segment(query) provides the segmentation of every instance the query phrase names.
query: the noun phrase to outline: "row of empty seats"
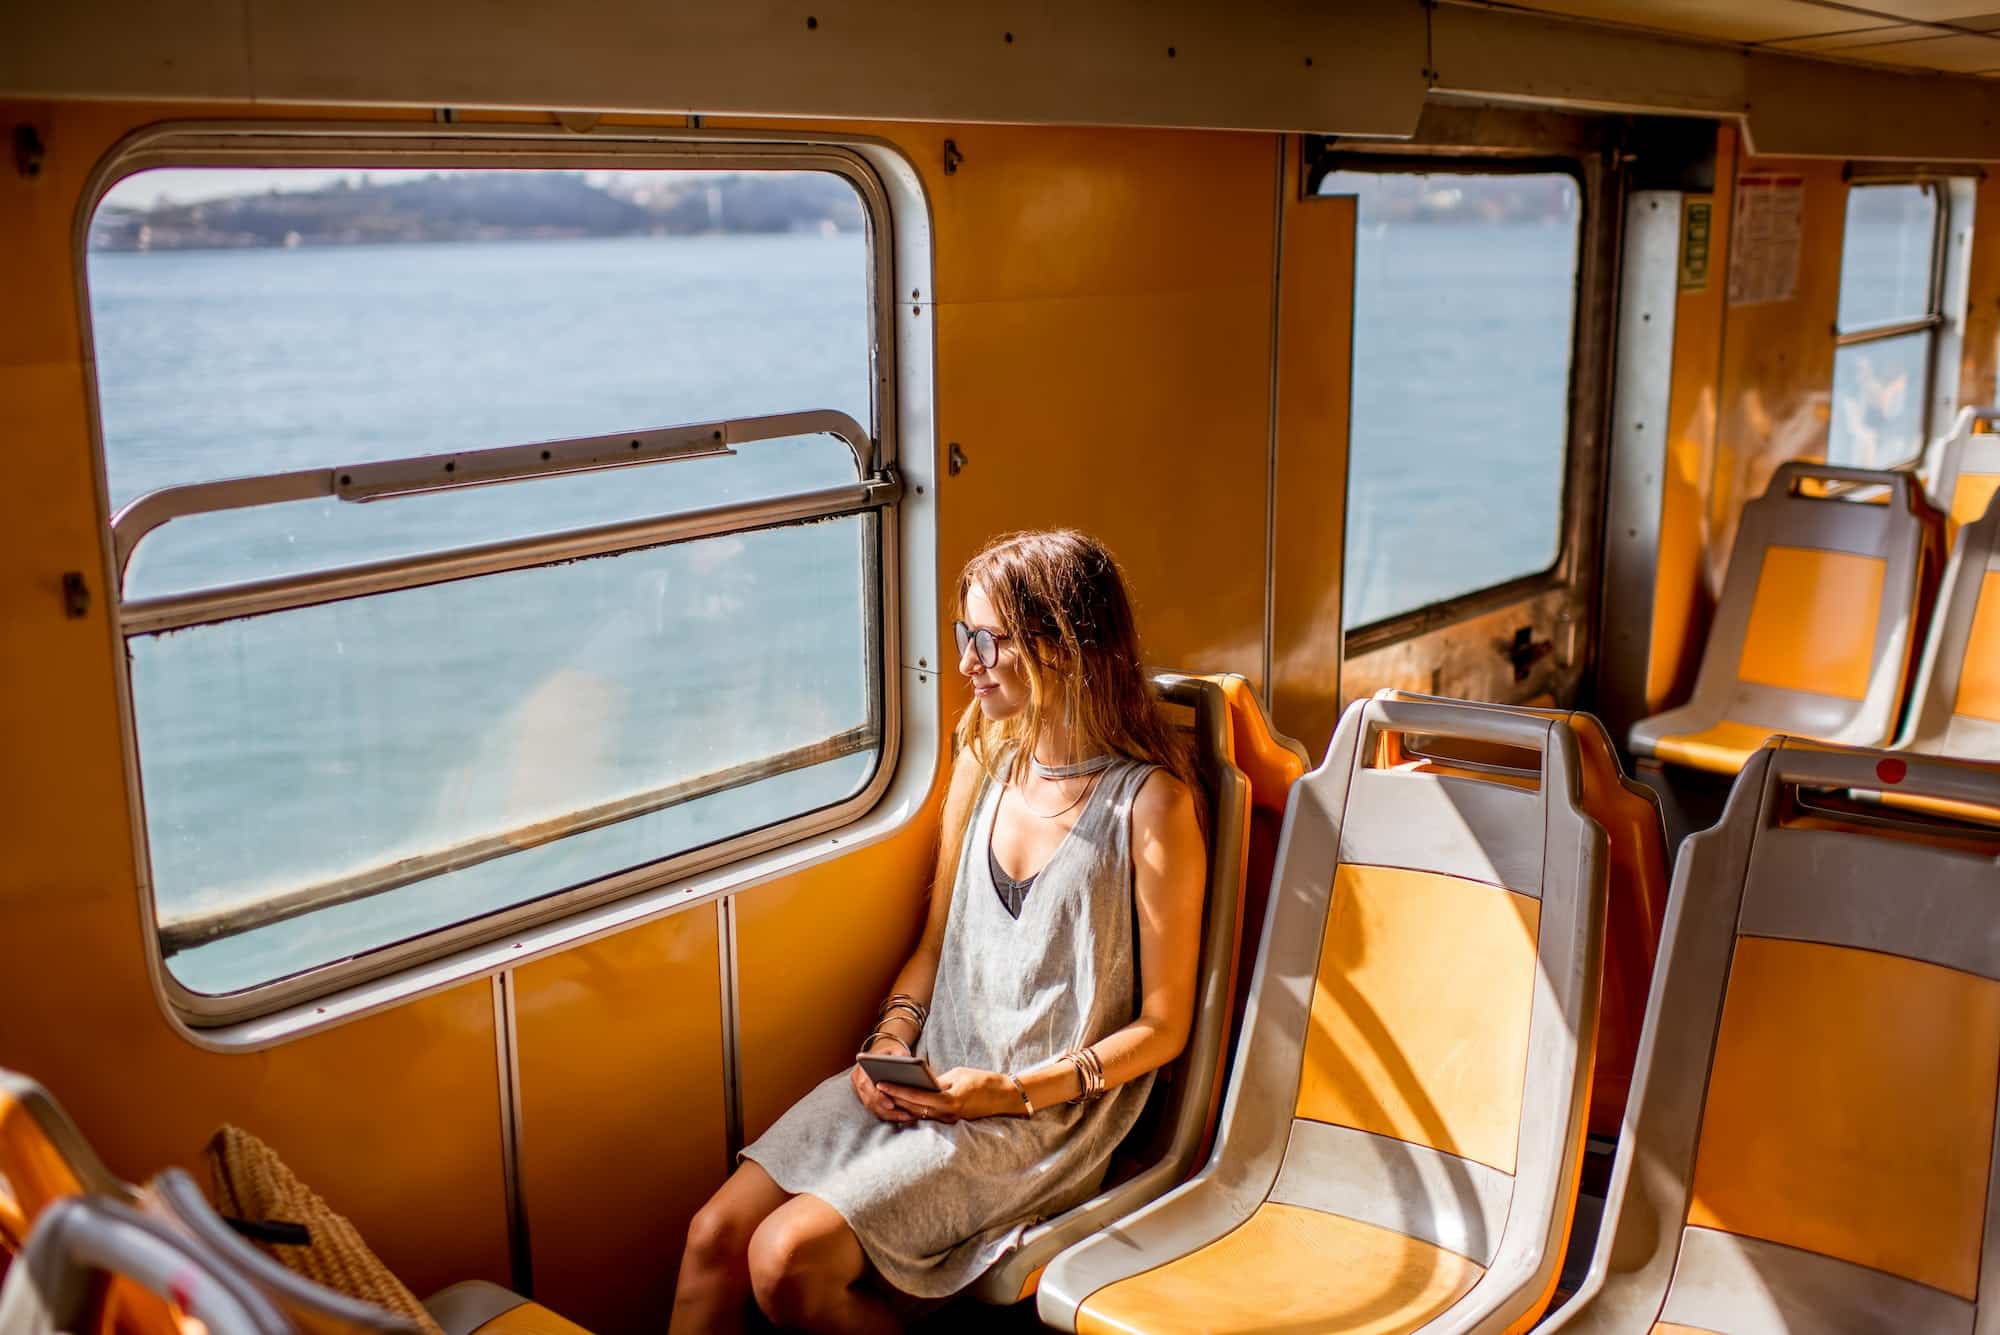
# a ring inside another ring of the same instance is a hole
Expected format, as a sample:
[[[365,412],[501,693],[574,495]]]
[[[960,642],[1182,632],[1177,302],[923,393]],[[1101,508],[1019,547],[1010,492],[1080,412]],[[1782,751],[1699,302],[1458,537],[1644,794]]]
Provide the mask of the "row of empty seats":
[[[1692,696],[1685,705],[1636,723],[1629,738],[1634,754],[1716,773],[1733,774],[1774,735],[1792,735],[1843,744],[2000,759],[2000,494],[1989,492],[1983,516],[1962,529],[1945,564],[1945,522],[1911,474],[1790,462],[1780,467],[1765,493],[1745,509]]]
[[[1217,1151],[1194,1181],[1056,1258],[1040,1289],[1043,1320],[1079,1332],[1529,1330],[1547,1310],[1574,1200],[1588,1072],[1603,1031],[1597,977],[1615,835],[1593,817],[1580,776],[1599,741],[1534,712],[1385,697],[1350,709],[1325,763],[1297,786]],[[2000,766],[1779,740],[1744,767],[1720,826],[1688,842],[1679,858],[1604,1223],[1585,1285],[1546,1327],[1608,1335],[1875,1335],[1927,1331],[1982,1335],[2000,1319],[2000,825],[1948,825],[1856,799],[1891,779],[1916,798],[1991,815],[2000,804]],[[1537,754],[1538,772],[1493,760],[1508,752]]]

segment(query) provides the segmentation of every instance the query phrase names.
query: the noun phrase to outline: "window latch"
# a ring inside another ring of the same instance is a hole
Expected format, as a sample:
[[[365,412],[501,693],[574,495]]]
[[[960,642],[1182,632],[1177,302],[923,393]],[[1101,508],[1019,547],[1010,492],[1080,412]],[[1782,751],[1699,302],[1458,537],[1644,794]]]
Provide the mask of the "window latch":
[[[1501,650],[1512,666],[1514,681],[1518,683],[1526,681],[1534,664],[1551,654],[1554,648],[1552,640],[1534,640],[1531,626],[1522,626],[1515,631],[1511,642],[1503,642]]]

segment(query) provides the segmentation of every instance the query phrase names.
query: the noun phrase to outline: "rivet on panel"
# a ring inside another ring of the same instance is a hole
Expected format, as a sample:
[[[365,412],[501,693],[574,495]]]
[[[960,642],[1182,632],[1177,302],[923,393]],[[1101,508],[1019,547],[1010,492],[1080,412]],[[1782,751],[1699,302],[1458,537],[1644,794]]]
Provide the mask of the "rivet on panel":
[[[1170,59],[1177,57],[1177,47],[1169,46],[1166,51],[1167,57]]]
[[[67,571],[62,575],[61,583],[65,614],[68,619],[82,619],[88,612],[90,597],[88,586],[82,573],[78,571]]]
[[[45,157],[45,147],[34,125],[22,123],[16,126],[13,137],[14,156],[17,173],[26,178],[34,178],[40,174]]]
[[[1014,41],[1014,34],[1010,31],[1003,34],[1003,42],[1011,45]]]
[[[806,19],[806,27],[810,30],[816,30],[818,26],[818,19],[814,16],[808,16]]]

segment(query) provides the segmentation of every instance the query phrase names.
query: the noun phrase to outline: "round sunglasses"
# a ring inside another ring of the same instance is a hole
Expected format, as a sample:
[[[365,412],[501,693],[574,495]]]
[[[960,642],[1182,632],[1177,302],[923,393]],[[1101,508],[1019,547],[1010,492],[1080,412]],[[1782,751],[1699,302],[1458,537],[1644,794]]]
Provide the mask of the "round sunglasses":
[[[999,651],[999,642],[1012,637],[1006,634],[994,632],[984,627],[973,628],[962,620],[955,620],[953,625],[958,654],[962,660],[968,646],[973,647],[979,664],[990,669],[996,665]]]

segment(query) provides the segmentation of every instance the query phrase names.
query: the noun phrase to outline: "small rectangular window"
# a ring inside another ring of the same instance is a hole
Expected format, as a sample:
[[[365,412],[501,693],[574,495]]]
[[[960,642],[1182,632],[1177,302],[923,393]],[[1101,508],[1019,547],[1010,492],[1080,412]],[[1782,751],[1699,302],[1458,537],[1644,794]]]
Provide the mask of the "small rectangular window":
[[[1343,620],[1347,628],[1367,625],[1546,570],[1560,557],[1582,209],[1578,179],[1561,171],[1416,171],[1374,167],[1331,171],[1318,182],[1318,194],[1357,196],[1355,331]]]
[[[1848,192],[1841,272],[1828,449],[1829,462],[1880,468],[1909,460],[1920,452],[1929,432],[1930,389],[1938,330],[1942,327],[1940,254],[1945,225],[1944,193],[1935,183],[1853,185]]]
[[[405,958],[460,929],[693,851],[803,823],[862,794],[884,758],[884,545],[893,540],[893,482],[873,471],[876,270],[861,194],[836,172],[232,169],[142,171],[112,188],[93,217],[87,261],[93,338],[154,910],[165,967],[186,994],[233,997],[346,962]]]

